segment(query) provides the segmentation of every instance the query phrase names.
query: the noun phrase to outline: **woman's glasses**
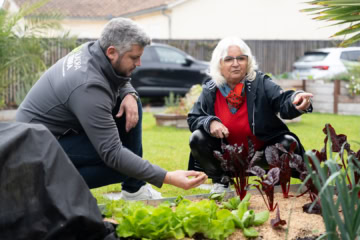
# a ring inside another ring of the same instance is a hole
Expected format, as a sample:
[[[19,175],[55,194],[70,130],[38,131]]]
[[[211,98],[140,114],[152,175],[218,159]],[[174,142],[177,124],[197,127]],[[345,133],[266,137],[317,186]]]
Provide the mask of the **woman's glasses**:
[[[241,56],[234,57],[230,56],[226,56],[223,60],[226,65],[232,65],[234,62],[235,59],[237,63],[240,64],[247,61],[248,60],[248,56],[246,55],[239,55]]]

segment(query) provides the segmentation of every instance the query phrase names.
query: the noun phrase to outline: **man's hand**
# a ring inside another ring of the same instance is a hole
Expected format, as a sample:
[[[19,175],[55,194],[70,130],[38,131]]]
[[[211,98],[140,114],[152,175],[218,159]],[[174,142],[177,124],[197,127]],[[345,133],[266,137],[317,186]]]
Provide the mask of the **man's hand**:
[[[138,111],[138,106],[135,97],[130,94],[127,94],[122,101],[120,106],[119,111],[116,116],[118,118],[120,118],[124,113],[125,111],[126,117],[126,123],[125,127],[127,133],[128,132],[133,128],[135,127],[138,122],[139,118]]]
[[[216,120],[213,120],[210,124],[210,133],[213,137],[220,138],[227,138],[229,135],[229,130],[220,122]]]
[[[296,94],[293,103],[299,111],[300,110],[304,111],[309,108],[311,103],[310,100],[313,96],[313,94],[305,92],[303,92],[301,93]]]
[[[176,171],[167,172],[166,177],[165,175],[164,183],[173,185],[177,187],[182,188],[186,190],[199,186],[207,180],[207,176],[206,174],[201,172],[193,171],[176,170]],[[192,176],[195,178],[190,178],[188,177]]]

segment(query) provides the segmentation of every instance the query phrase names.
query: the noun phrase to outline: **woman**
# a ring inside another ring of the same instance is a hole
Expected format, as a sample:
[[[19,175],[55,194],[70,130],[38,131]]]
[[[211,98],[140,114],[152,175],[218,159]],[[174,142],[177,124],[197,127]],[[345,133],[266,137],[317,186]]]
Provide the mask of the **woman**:
[[[226,182],[227,176],[221,168],[220,163],[213,155],[213,150],[220,150],[221,142],[240,145],[244,144],[244,148],[248,148],[248,137],[252,142],[256,150],[263,150],[266,146],[281,143],[287,149],[294,140],[297,144],[296,153],[302,156],[304,151],[300,141],[295,134],[291,133],[282,120],[278,118],[278,112],[282,119],[292,119],[306,112],[312,112],[311,99],[313,95],[302,91],[285,91],[272,81],[270,77],[256,70],[257,66],[250,49],[244,41],[235,37],[229,37],[221,40],[214,50],[210,65],[210,79],[203,85],[203,89],[199,98],[188,115],[188,123],[191,131],[190,144],[191,151],[189,163],[189,169],[203,170],[213,181],[214,185],[211,192],[220,192],[229,190],[229,182]]]

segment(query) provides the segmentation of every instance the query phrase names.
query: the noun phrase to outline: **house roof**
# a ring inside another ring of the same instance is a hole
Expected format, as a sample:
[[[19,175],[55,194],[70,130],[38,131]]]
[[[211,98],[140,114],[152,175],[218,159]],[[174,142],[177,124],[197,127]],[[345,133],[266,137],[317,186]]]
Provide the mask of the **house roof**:
[[[178,4],[179,3],[184,2],[184,0],[118,0],[50,0],[48,3],[39,9],[39,13],[46,13],[50,11],[54,11],[60,13],[63,17],[78,18],[108,18],[124,16],[133,16],[138,15],[142,13],[148,13],[153,11],[157,11],[169,8]],[[36,2],[40,0],[12,0],[20,7],[26,4],[31,4]]]

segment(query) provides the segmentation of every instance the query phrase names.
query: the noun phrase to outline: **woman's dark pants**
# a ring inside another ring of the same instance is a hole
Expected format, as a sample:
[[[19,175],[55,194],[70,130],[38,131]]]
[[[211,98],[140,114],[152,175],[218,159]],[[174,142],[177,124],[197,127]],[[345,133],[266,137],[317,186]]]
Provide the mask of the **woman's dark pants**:
[[[215,158],[213,154],[215,150],[221,152],[221,139],[210,136],[208,133],[201,129],[193,132],[190,138],[190,142],[191,154],[188,167],[190,171],[191,170],[203,171],[212,179],[214,183],[225,183],[221,181],[227,174],[221,169],[220,161]],[[300,144],[295,137],[289,134],[285,134],[277,137],[266,143],[264,147],[278,143],[282,144],[285,148],[285,149],[289,150],[291,144],[294,140],[297,144],[295,151],[295,154],[304,155]],[[264,156],[261,161],[256,164],[264,168],[265,170],[269,168]],[[292,173],[293,177],[299,177],[298,173],[294,170]]]
[[[129,192],[134,192],[138,191],[140,187],[146,184],[144,181],[129,177],[111,168],[109,168],[99,156],[85,133],[82,132],[78,134],[70,134],[60,138],[59,142],[67,154],[70,159],[83,177],[89,188],[94,188],[116,183],[122,183],[122,189]],[[116,106],[113,110],[113,114],[119,133],[119,135],[123,145],[137,155],[142,157],[142,108],[140,100],[138,104],[139,120],[136,126],[127,133],[125,129],[125,122],[126,118],[125,114],[120,118],[115,117],[118,111],[121,102],[119,100]]]

